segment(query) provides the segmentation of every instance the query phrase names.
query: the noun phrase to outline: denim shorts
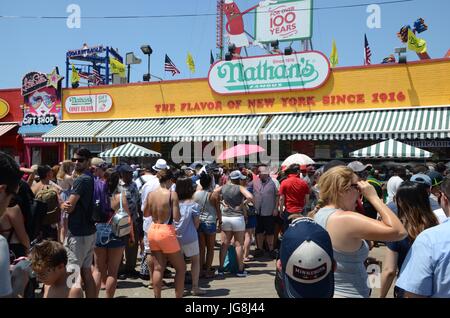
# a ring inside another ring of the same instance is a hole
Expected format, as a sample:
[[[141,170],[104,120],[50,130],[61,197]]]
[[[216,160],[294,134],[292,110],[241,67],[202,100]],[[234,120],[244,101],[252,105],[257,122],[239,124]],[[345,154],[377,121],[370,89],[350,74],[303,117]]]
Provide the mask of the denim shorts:
[[[206,222],[200,222],[200,224],[198,230],[199,233],[204,233],[208,235],[216,234],[216,223]]]
[[[257,222],[257,216],[255,215],[253,216],[248,216],[248,218],[246,224],[246,229],[252,229],[256,228]]]
[[[116,237],[112,232],[111,224],[105,223],[97,223],[96,226],[97,231],[96,234],[96,247],[103,248],[116,248],[125,247],[128,239],[130,235],[127,235],[121,238]]]

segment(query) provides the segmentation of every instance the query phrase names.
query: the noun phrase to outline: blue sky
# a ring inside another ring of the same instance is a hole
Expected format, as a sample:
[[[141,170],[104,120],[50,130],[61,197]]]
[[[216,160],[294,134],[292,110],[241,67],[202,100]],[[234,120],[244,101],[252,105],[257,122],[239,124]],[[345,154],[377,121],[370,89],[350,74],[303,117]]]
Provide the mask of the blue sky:
[[[30,71],[38,71],[49,73],[54,66],[59,66],[61,73],[65,74],[65,54],[67,50],[80,48],[84,42],[94,46],[100,44],[117,48],[124,58],[126,52],[134,51],[137,56],[143,59],[143,63],[132,67],[131,83],[140,81],[147,68],[147,60],[140,50],[140,46],[147,43],[151,45],[154,51],[151,57],[151,73],[165,79],[175,79],[205,77],[208,75],[210,50],[216,55],[216,0],[135,0],[119,1],[97,0],[0,0],[0,16],[54,16],[67,17],[66,8],[71,4],[78,4],[81,9],[81,28],[68,29],[65,19],[0,18],[0,88],[20,87],[22,75]],[[372,63],[378,63],[385,57],[392,53],[394,48],[401,45],[395,34],[403,24],[411,24],[419,17],[424,18],[430,29],[419,36],[427,41],[429,54],[433,58],[440,58],[450,49],[448,13],[450,9],[450,0],[416,0],[409,2],[381,5],[381,29],[369,29],[366,24],[369,15],[366,11],[367,5],[348,8],[322,9],[314,12],[313,39],[313,48],[330,55],[332,39],[336,40],[339,57],[339,66],[361,65],[363,60],[363,37],[366,32],[372,52]],[[82,19],[91,16],[106,16],[179,15],[181,14],[212,14],[193,17],[132,19]],[[386,0],[314,0],[314,8],[334,6],[378,3]],[[166,52],[182,73],[174,77],[164,70],[164,56]],[[188,51],[192,53],[196,66],[196,73],[190,74],[185,62]],[[258,0],[235,0],[242,11],[258,3]],[[253,33],[252,16],[248,15],[245,20],[245,29]],[[263,54],[262,50],[256,48],[248,50],[250,54]],[[408,51],[408,60],[417,60],[416,54]]]

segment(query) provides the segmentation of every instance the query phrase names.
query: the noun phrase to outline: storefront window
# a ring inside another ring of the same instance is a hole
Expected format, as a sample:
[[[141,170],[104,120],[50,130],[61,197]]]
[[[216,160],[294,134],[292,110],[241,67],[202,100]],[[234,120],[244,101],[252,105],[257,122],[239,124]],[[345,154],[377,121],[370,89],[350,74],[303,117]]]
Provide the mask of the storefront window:
[[[96,144],[68,144],[66,156],[66,158],[70,158],[73,154],[75,150],[81,147],[88,148],[86,149],[90,150],[93,155],[94,156],[98,156],[100,153],[113,148],[111,143],[98,143]],[[105,159],[108,163],[112,163],[111,158],[105,158]]]

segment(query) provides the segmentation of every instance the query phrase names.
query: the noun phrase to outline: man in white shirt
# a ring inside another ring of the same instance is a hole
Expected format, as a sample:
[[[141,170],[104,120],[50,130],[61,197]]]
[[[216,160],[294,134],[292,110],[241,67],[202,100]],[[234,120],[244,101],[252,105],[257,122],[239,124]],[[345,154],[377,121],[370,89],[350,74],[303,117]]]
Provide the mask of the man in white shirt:
[[[406,170],[403,166],[398,166],[395,168],[394,175],[388,180],[387,185],[387,190],[388,196],[386,201],[386,205],[387,204],[393,201],[393,197],[394,197],[400,184],[406,179]]]

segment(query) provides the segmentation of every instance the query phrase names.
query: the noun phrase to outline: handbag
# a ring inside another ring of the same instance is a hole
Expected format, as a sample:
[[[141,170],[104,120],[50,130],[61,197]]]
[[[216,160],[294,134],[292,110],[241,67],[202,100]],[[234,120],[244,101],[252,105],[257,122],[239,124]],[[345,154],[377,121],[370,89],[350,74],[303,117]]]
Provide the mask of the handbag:
[[[131,230],[131,225],[130,218],[127,212],[123,209],[122,200],[122,195],[123,193],[121,191],[120,196],[120,207],[118,210],[111,219],[112,232],[115,236],[120,238],[130,234]]]

